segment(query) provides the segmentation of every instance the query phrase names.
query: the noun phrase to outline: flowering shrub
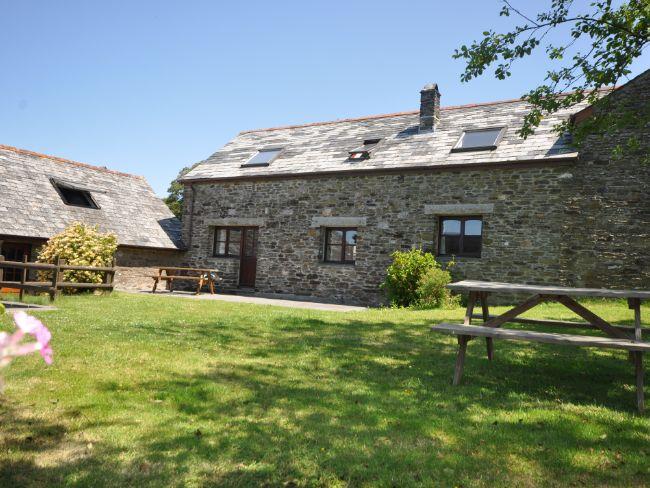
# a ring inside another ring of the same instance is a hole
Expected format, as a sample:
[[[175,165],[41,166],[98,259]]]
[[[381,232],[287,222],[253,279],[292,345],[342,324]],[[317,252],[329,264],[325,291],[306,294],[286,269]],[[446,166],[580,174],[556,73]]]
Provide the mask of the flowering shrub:
[[[38,262],[47,263],[55,263],[57,258],[65,260],[68,265],[90,266],[110,266],[117,249],[117,237],[111,233],[100,233],[97,226],[91,226],[77,222],[72,224],[62,232],[51,237],[38,253]],[[74,270],[68,270],[63,273],[62,281],[82,283],[102,283],[103,273]],[[46,280],[48,273],[44,272],[39,274],[40,279]]]
[[[0,367],[6,367],[14,358],[30,354],[38,351],[42,357],[46,364],[51,364],[53,359],[53,352],[50,344],[51,334],[47,327],[38,319],[21,311],[15,313],[13,317],[14,322],[18,330],[11,334],[4,332],[0,332]],[[26,334],[33,337],[36,340],[27,342],[25,340]]]

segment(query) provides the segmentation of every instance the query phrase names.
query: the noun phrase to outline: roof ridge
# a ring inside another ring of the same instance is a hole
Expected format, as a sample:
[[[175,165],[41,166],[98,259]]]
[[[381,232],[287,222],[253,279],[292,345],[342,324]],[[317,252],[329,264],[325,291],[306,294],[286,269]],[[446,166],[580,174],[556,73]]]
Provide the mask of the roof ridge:
[[[367,116],[339,119],[333,120],[290,125],[255,129],[240,131],[240,134],[268,131],[316,126],[323,125],[327,125],[346,122],[350,122],[368,120],[386,118],[401,116],[412,115],[419,113],[419,111],[408,111],[384,114],[380,114]]]
[[[91,169],[117,175],[130,177],[145,180],[144,176],[136,175],[132,174],[109,169],[108,168],[75,161],[59,157],[36,152],[11,146],[0,144],[0,150],[5,150],[21,154],[42,158],[49,159],[56,162],[74,165],[83,168]]]
[[[290,125],[256,129],[246,130],[240,132],[240,134],[287,129],[326,125],[347,122],[351,122],[386,118],[418,114],[420,110],[411,110],[409,111],[397,112],[393,113],[381,114],[324,121]],[[441,110],[452,110],[466,108],[470,108],[508,103],[512,103],[524,101],[521,97],[514,99],[508,99],[496,101],[474,103],[470,104],[456,105],[441,107]]]
[[[241,134],[288,129],[335,124],[337,123],[361,121],[419,114],[419,110],[408,111],[391,113],[340,119],[291,125],[273,127],[247,130],[242,131],[238,134]],[[441,110],[453,110],[467,108],[471,108],[496,105],[501,104],[521,102],[525,102],[524,97],[516,98],[493,101],[456,105],[441,107]],[[621,87],[617,85],[615,86],[603,87],[598,90],[600,92],[614,91]],[[568,91],[557,95],[564,96],[574,93],[576,91]]]

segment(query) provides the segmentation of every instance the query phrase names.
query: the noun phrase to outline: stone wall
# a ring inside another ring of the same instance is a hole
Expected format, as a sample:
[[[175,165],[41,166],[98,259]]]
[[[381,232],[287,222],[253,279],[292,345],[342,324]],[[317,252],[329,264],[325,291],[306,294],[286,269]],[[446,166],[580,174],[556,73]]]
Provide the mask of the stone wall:
[[[565,265],[575,284],[585,286],[604,286],[611,285],[626,288],[650,289],[650,71],[647,71],[610,95],[611,109],[630,114],[642,123],[642,127],[589,137],[581,151],[581,163],[574,172],[574,191],[567,201],[567,207],[576,227],[563,250]],[[614,146],[624,146],[632,133],[640,143],[638,149],[624,152],[622,157],[616,157],[613,153]]]
[[[383,300],[379,288],[393,250],[417,247],[436,250],[439,216],[481,211],[484,219],[482,256],[478,258],[457,258],[456,276],[476,279],[557,284],[569,281],[560,256],[571,216],[566,204],[573,192],[574,165],[552,166],[443,171],[414,174],[228,182],[194,185],[195,197],[191,239],[185,239],[189,246],[188,261],[194,266],[220,268],[228,286],[237,286],[239,259],[212,257],[213,228],[224,222],[234,225],[252,218],[261,219],[260,224],[256,288],[263,292],[313,295],[347,303],[378,304]],[[324,224],[339,225],[337,218],[356,219],[358,229],[357,258],[355,266],[322,263]],[[185,219],[186,233],[191,229]],[[188,189],[187,202],[192,201]]]
[[[151,276],[157,274],[159,266],[182,266],[184,261],[184,253],[179,251],[135,248],[119,247],[116,255],[117,271],[115,277],[115,286],[117,289],[130,290],[142,290],[151,289],[153,282]]]

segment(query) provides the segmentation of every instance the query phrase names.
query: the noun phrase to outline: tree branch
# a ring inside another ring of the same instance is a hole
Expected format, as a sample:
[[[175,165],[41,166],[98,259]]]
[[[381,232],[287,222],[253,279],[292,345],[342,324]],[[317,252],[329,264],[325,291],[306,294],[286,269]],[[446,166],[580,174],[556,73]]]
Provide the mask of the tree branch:
[[[536,21],[523,14],[523,13],[516,8],[512,6],[508,0],[503,0],[503,1],[507,6],[510,9],[526,20],[536,25],[537,26],[539,26]]]

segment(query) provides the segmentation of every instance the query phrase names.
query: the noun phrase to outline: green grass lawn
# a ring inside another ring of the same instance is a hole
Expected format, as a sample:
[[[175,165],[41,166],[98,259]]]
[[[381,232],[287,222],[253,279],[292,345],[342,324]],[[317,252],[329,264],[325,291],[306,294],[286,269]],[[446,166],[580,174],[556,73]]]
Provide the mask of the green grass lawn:
[[[624,352],[496,341],[494,362],[487,363],[484,341],[470,342],[463,385],[451,387],[456,339],[428,332],[431,324],[463,317],[462,309],[429,311],[375,310],[347,314],[117,293],[110,296],[63,297],[57,301],[58,311],[39,314],[53,332],[54,365],[46,368],[39,357],[20,358],[4,371],[6,389],[0,400],[0,486],[464,486],[642,486],[650,484],[650,417],[636,414],[633,369]],[[623,302],[590,301],[588,306],[606,318],[631,324],[632,315]],[[560,319],[574,316],[557,305],[545,305],[529,316]],[[650,319],[650,307],[643,308],[644,320]]]

